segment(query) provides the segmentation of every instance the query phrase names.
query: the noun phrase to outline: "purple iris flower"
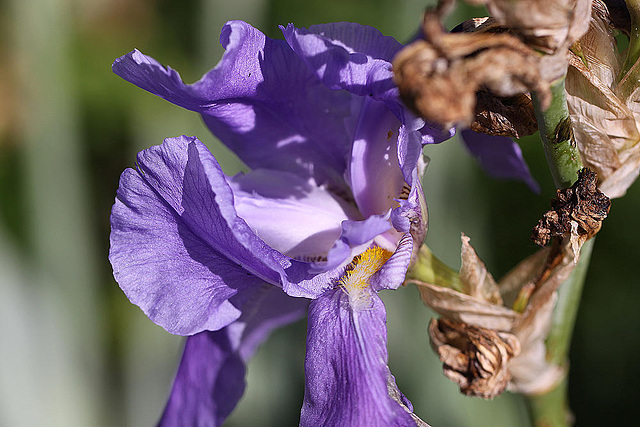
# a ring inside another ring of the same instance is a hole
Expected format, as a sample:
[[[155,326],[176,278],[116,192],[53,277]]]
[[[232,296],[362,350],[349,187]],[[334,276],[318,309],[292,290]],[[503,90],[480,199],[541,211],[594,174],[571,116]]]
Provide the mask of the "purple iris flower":
[[[232,21],[224,26],[220,40],[226,51],[220,63],[195,84],[185,86],[177,73],[136,50],[116,60],[112,68],[121,77],[180,106],[200,113],[210,130],[252,169],[249,173],[226,177],[214,157],[198,139],[187,137],[171,138],[138,154],[136,168],[123,172],[111,218],[111,260],[116,280],[131,301],[168,332],[189,336],[178,372],[160,425],[220,425],[233,409],[244,391],[245,364],[272,330],[308,314],[305,394],[300,425],[398,426],[415,425],[410,402],[399,393],[387,366],[386,312],[377,292],[401,286],[414,249],[422,243],[426,229],[426,209],[420,182],[423,144],[439,142],[452,135],[429,127],[402,107],[392,82],[390,61],[402,45],[372,28],[350,23],[319,25],[308,29],[282,28],[286,40],[272,40],[244,22]]]

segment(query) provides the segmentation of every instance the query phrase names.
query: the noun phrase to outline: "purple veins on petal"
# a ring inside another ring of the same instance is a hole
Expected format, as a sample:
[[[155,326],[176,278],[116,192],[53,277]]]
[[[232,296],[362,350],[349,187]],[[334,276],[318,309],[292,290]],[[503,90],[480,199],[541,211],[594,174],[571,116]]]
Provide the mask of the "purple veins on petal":
[[[188,335],[205,330],[217,330],[237,319],[241,313],[234,301],[246,290],[266,282],[279,284],[289,259],[263,243],[235,212],[233,206],[233,196],[215,159],[196,138],[181,137],[168,139],[162,144],[141,152],[138,157],[139,171],[128,169],[123,172],[111,217],[111,247],[109,257],[114,270],[114,276],[129,299],[138,306],[156,323],[175,334]]]
[[[410,413],[389,395],[389,382],[392,377],[387,366],[386,312],[383,304],[375,291],[373,277],[388,267],[395,254],[374,245],[354,259],[340,279],[336,288],[329,290],[311,302],[309,309],[305,368],[306,384],[300,426],[326,425],[347,426],[416,426]],[[393,274],[404,276],[404,272],[397,271],[398,261],[394,261],[392,266]],[[408,262],[405,257],[399,263]]]

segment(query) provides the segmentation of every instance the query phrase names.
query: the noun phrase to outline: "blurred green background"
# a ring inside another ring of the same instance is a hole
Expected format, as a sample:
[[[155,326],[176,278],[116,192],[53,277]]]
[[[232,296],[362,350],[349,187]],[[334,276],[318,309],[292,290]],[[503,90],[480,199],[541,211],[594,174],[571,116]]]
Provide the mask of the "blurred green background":
[[[222,53],[218,40],[219,28],[229,19],[244,19],[273,37],[281,37],[277,25],[292,22],[299,26],[335,21],[352,21],[371,25],[400,40],[406,40],[416,31],[425,2],[413,0],[309,0],[305,2],[290,0],[2,0],[0,10],[0,426],[150,426],[160,415],[180,354],[183,340],[157,327],[127,300],[112,278],[108,259],[109,214],[122,169],[133,165],[136,152],[172,135],[196,135],[209,146],[230,175],[244,167],[207,132],[196,114],[185,111],[128,84],[110,72],[111,62],[135,47],[180,71],[185,81],[193,82],[216,63]],[[635,184],[624,199],[616,200],[596,244],[571,352],[570,400],[578,425],[632,425],[640,398],[637,383],[640,378],[640,287],[637,280],[640,191]],[[456,140],[424,150],[432,160],[424,184],[431,215],[428,242],[436,254],[456,269],[459,265],[460,232],[465,232],[497,278],[535,249],[528,237],[532,226],[546,209],[554,192],[536,136],[520,142],[543,193],[535,196],[523,184],[488,179]],[[527,426],[525,407],[520,397],[508,394],[489,402],[459,395],[456,386],[445,379],[428,343],[426,325],[432,314],[420,304],[417,291],[409,287],[383,295],[388,308],[390,366],[402,391],[413,401],[417,414],[434,426]],[[247,392],[227,426],[296,426],[303,393],[304,321],[276,332],[250,364]],[[482,9],[460,9],[448,21],[449,28],[466,17],[485,15]]]

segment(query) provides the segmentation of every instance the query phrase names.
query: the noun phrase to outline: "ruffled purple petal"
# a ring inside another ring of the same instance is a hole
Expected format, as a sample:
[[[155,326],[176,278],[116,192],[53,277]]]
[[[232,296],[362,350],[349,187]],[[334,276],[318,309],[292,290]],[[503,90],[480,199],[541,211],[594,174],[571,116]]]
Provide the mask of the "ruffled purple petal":
[[[195,84],[185,85],[177,73],[136,50],[116,60],[113,65],[114,72],[134,84],[180,106],[201,113],[205,122],[215,135],[232,150],[251,168],[262,168],[289,171],[304,177],[313,177],[318,184],[330,183],[338,188],[346,189],[343,177],[352,138],[349,129],[349,122],[359,109],[353,107],[352,96],[346,92],[329,90],[290,48],[285,41],[267,38],[260,31],[241,21],[231,21],[225,25],[219,39],[226,51],[220,63]]]
[[[388,389],[390,375],[387,363],[386,311],[382,302],[375,292],[365,289],[370,300],[361,311],[350,306],[348,295],[342,289],[338,288],[329,291],[311,303],[308,316],[307,347],[305,366],[306,384],[300,423],[302,427],[311,426],[416,426],[410,414],[398,403],[389,396]]]
[[[370,96],[378,100],[397,102],[398,91],[393,81],[393,74],[390,61],[403,46],[394,39],[383,35],[375,28],[353,23],[342,22],[311,26],[309,29],[295,27],[290,23],[286,28],[281,27],[285,38],[291,47],[330,89],[345,89],[360,96]]]
[[[539,185],[532,176],[526,163],[522,155],[522,152],[518,144],[508,137],[494,136],[475,132],[467,129],[461,132],[462,138],[468,149],[479,161],[482,166],[488,174],[494,177],[504,179],[517,179],[525,182],[533,192],[539,193],[540,189]]]
[[[125,293],[134,304],[139,305],[149,318],[173,334],[189,335],[205,330],[218,330],[241,316],[234,299],[241,298],[241,293],[265,282],[280,284],[286,267],[290,267],[289,259],[263,243],[242,219],[236,216],[233,206],[233,195],[215,159],[196,138],[179,137],[165,140],[163,144],[141,152],[138,157],[139,171],[128,169],[122,174],[116,200],[111,215],[111,241],[110,258],[116,279]]]
[[[240,319],[223,329],[215,332],[202,332],[187,339],[183,355],[169,398],[159,425],[164,427],[185,426],[220,426],[236,406],[244,391],[245,385],[245,365],[255,352],[257,348],[273,330],[297,320],[305,315],[308,305],[308,300],[287,297],[281,290],[271,286],[265,285],[255,290],[243,305],[243,314]]]

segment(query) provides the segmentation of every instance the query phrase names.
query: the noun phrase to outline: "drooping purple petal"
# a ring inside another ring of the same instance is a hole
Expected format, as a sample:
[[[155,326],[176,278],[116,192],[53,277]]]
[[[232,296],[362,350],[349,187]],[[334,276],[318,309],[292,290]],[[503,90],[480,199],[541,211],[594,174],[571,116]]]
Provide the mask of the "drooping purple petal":
[[[403,407],[390,397],[387,388],[390,375],[387,363],[386,312],[382,302],[374,291],[365,289],[370,300],[364,310],[355,310],[349,304],[349,297],[340,287],[327,292],[310,304],[308,317],[307,348],[305,367],[306,384],[300,423],[302,427],[311,426],[411,426],[417,425]]]
[[[245,385],[245,365],[253,355],[258,347],[273,330],[297,320],[307,312],[308,300],[287,297],[281,290],[271,286],[266,285],[256,289],[243,305],[243,314],[240,319],[223,329],[215,332],[202,332],[187,339],[181,362],[169,398],[159,425],[163,427],[190,426],[220,426],[236,406],[244,391]]]
[[[352,137],[349,132],[349,122],[358,109],[349,93],[329,90],[291,49],[285,41],[267,38],[260,31],[241,21],[231,21],[224,26],[219,40],[226,51],[219,64],[194,85],[184,85],[178,73],[136,50],[116,60],[113,65],[114,72],[134,84],[180,106],[201,113],[205,122],[214,134],[250,167],[289,171],[304,177],[313,177],[318,184],[330,183],[338,188],[345,189],[343,177]]]
[[[310,26],[309,29],[296,28],[290,23],[286,28],[281,27],[285,38],[291,47],[309,66],[327,86],[333,89],[345,89],[360,96],[370,96],[378,100],[397,102],[398,91],[393,81],[393,74],[390,61],[403,46],[394,39],[383,35],[375,28],[354,23],[342,22]]]
[[[158,426],[164,427],[193,426],[220,426],[232,411],[243,394],[245,386],[245,364],[239,355],[231,346],[226,328],[213,332],[205,331],[188,338],[185,347],[179,369],[172,388],[168,402]]]
[[[510,138],[498,136],[492,136],[467,129],[461,132],[462,139],[471,153],[477,158],[482,166],[488,174],[494,177],[504,179],[517,179],[525,182],[533,192],[539,193],[540,189],[539,185],[532,176],[524,159],[519,145]]]
[[[205,330],[217,330],[237,319],[240,313],[234,302],[243,292],[265,282],[280,284],[290,260],[263,243],[236,214],[233,205],[233,196],[215,159],[196,138],[181,137],[168,139],[162,144],[141,152],[138,157],[139,171],[128,169],[122,174],[118,194],[111,215],[111,241],[110,258],[116,280],[132,302],[142,308],[149,318],[172,333],[188,335]]]
[[[231,183],[235,197],[235,206],[238,213],[267,244],[290,257],[305,261],[316,261],[325,258],[327,253],[341,235],[341,222],[347,219],[358,220],[363,219],[356,207],[337,197],[323,187],[319,187],[312,181],[303,179],[291,173],[259,169],[234,177]]]

